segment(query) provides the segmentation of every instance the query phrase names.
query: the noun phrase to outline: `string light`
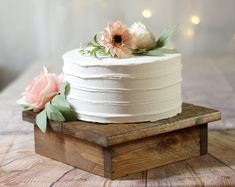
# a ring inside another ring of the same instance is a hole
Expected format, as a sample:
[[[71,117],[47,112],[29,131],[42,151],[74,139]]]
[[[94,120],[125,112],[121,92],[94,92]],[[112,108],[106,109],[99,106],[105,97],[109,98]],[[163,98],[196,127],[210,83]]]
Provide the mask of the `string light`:
[[[152,11],[148,9],[144,9],[142,12],[142,14],[144,18],[148,18],[152,17]]]
[[[199,24],[200,22],[200,18],[197,16],[192,16],[191,18],[191,22],[194,24]]]

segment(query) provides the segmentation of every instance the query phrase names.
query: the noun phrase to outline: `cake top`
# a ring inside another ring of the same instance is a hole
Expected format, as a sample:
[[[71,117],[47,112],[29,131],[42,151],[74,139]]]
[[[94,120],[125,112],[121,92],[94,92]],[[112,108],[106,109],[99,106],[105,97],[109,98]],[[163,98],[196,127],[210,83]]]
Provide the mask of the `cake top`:
[[[81,66],[120,66],[142,64],[157,62],[162,62],[179,57],[181,56],[179,52],[174,49],[164,48],[158,50],[165,54],[162,56],[134,56],[127,58],[109,58],[111,57],[96,58],[92,57],[87,54],[82,56],[79,52],[82,49],[75,49],[68,52],[64,54],[62,58],[69,61],[77,64]]]
[[[82,55],[94,57],[99,59],[104,58],[110,57],[115,58],[129,58],[135,56],[155,56],[162,57],[167,51],[161,49],[166,46],[166,45],[176,28],[176,26],[172,27],[168,27],[164,29],[157,39],[153,33],[143,24],[139,22],[133,24],[128,28],[124,23],[120,21],[114,22],[109,22],[106,28],[99,32],[95,34],[90,42],[86,45],[81,47],[79,51]]]

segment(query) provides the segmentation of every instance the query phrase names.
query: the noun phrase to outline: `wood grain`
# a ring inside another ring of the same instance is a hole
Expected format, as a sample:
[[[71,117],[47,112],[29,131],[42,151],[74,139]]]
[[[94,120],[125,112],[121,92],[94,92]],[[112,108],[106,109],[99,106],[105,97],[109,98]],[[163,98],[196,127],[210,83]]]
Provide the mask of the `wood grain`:
[[[235,173],[232,169],[225,166],[225,165],[209,155],[205,155],[200,157],[191,159],[162,167],[153,169],[148,171],[147,186],[153,187],[172,186],[230,186],[234,186],[235,182]]]
[[[65,175],[60,179],[53,184],[53,187],[103,187],[146,187],[146,182],[147,184],[146,177],[146,172],[143,172],[124,177],[118,180],[112,180],[102,177],[77,169],[73,170]]]
[[[123,144],[116,145],[111,147],[112,167],[112,174],[111,178],[116,178],[128,175],[128,173],[132,173],[141,171],[149,169],[182,160],[200,155],[200,127],[196,126],[182,130],[178,130],[173,132],[166,133],[148,138],[143,139]]]
[[[209,153],[226,165],[234,170],[235,170],[235,130],[231,131],[214,131],[209,134]]]
[[[118,144],[127,142],[160,134],[197,125],[201,125],[207,123],[221,119],[220,118],[220,112],[216,110],[199,106],[184,103],[182,113],[172,118],[162,120],[155,122],[136,123],[124,124],[111,124],[103,125],[96,123],[92,123],[81,121],[67,122],[63,123],[63,125],[61,128],[62,123],[52,122],[51,123],[52,128],[56,131],[62,132],[65,134],[81,139],[101,145],[105,147]],[[23,112],[23,120],[30,122],[34,122],[35,115],[32,111]]]
[[[42,133],[39,128],[35,125],[35,151],[40,154],[62,162],[82,169],[99,175],[104,176],[104,167],[103,148],[96,144],[77,139],[57,132],[54,132],[49,129],[48,128],[47,133]]]

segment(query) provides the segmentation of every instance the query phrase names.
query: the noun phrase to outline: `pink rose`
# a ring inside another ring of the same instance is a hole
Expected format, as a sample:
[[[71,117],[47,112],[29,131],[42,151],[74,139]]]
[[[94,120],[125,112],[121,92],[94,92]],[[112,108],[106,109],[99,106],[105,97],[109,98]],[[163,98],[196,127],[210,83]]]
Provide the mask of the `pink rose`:
[[[37,76],[28,84],[23,93],[23,97],[17,102],[20,104],[28,106],[32,106],[34,108],[34,112],[40,112],[45,107],[46,103],[52,99],[59,91],[59,86],[63,81],[63,80],[62,76],[57,76],[54,74],[48,74],[48,70],[44,67],[44,71],[39,75]]]

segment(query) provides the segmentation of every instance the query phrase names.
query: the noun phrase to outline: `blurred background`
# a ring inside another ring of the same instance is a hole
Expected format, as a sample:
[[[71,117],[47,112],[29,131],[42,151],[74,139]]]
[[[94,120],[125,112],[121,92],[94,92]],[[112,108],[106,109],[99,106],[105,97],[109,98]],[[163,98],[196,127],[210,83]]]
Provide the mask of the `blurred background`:
[[[165,26],[179,24],[177,32],[173,38],[171,45],[177,47],[185,58],[190,57],[209,56],[214,58],[223,57],[235,57],[235,0],[176,0],[118,0],[39,0],[0,0],[0,90],[14,79],[31,64],[43,60],[61,65],[61,57],[64,52],[79,47],[80,43],[89,41],[93,34],[106,26],[108,20],[123,20],[128,26],[136,21],[140,21],[147,25],[154,33],[158,34]]]

